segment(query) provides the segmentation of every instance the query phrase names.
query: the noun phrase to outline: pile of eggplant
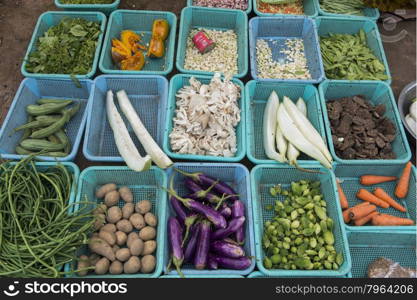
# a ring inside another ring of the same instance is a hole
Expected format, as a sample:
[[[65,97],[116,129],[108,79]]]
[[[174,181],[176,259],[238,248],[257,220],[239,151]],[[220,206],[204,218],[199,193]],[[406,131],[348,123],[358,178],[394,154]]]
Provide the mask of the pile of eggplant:
[[[168,221],[168,232],[171,249],[171,259],[170,264],[174,265],[178,272],[182,276],[181,268],[182,264],[193,264],[196,270],[208,269],[213,270],[221,268],[225,269],[242,270],[247,269],[252,263],[251,258],[247,257],[243,247],[245,240],[245,206],[236,193],[230,186],[203,173],[188,173],[181,170],[175,170],[185,176],[184,183],[190,193],[182,198],[173,187],[174,174],[171,179],[168,191],[170,195],[170,204],[176,216],[171,216]]]

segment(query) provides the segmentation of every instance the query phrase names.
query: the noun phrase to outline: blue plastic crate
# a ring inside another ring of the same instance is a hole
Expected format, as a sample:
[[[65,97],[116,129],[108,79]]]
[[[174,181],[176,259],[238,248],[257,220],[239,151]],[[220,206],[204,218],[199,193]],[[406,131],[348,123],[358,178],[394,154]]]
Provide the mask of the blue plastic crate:
[[[251,75],[253,79],[262,81],[283,82],[287,82],[308,83],[313,84],[320,83],[324,78],[324,72],[322,60],[320,53],[319,42],[317,34],[316,26],[313,19],[304,17],[290,16],[281,16],[277,17],[256,17],[251,19],[249,23],[249,39],[250,55]],[[256,44],[258,39],[264,39],[271,40],[275,43],[269,43],[274,60],[285,59],[285,55],[280,53],[286,40],[295,38],[299,38],[303,39],[308,69],[310,72],[312,79],[284,79],[280,78],[270,79],[258,78]]]
[[[348,238],[350,251],[352,258],[352,268],[349,277],[359,278],[363,278],[367,277],[367,270],[370,263],[381,257],[387,258],[399,263],[403,267],[408,267],[416,270],[416,232],[405,232],[391,231],[387,232],[369,231],[367,232],[348,232]]]
[[[335,161],[345,164],[352,164],[361,165],[366,163],[383,164],[406,163],[411,159],[411,152],[399,114],[393,93],[389,85],[380,81],[329,81],[327,80],[319,86],[319,91],[327,136],[328,140],[329,149]],[[396,159],[363,159],[349,160],[340,158],[336,154],[335,148],[333,144],[331,128],[331,124],[327,113],[326,102],[344,97],[351,97],[357,95],[362,95],[374,105],[385,104],[386,108],[385,116],[391,120],[395,125],[397,129],[395,140],[391,144],[397,157]]]
[[[376,23],[367,19],[355,19],[343,17],[317,17],[315,20],[319,37],[325,36],[326,37],[330,34],[357,34],[361,29],[365,31],[368,46],[379,60],[384,64],[387,75],[389,79],[384,81],[391,85],[391,76],[389,68],[378,27]],[[343,82],[349,82],[349,80],[336,80]],[[327,77],[324,72],[325,79],[332,79]]]
[[[363,9],[363,12],[364,16],[349,15],[345,14],[340,14],[330,13],[323,10],[320,6],[320,0],[312,0],[314,1],[320,16],[341,17],[349,18],[354,19],[368,19],[373,21],[377,21],[379,19],[380,15],[379,10],[375,8],[367,8]]]
[[[176,163],[173,167],[188,172],[202,172],[212,177],[227,183],[239,194],[240,200],[245,203],[246,223],[245,221],[246,238],[244,248],[247,256],[255,257],[255,244],[253,229],[252,204],[249,180],[249,172],[247,168],[241,164],[209,163]],[[246,275],[253,271],[255,264],[255,258],[254,258],[250,267],[244,270],[231,270],[227,269],[209,270],[196,270],[192,264],[186,264],[181,268],[186,278],[189,275],[211,275],[215,276],[222,275]],[[175,173],[174,188],[180,196],[187,193],[187,189],[183,183],[184,176],[170,168],[167,170],[168,180]],[[167,235],[166,237],[164,255],[164,267],[165,273],[170,257],[170,247]],[[165,218],[175,215],[170,205],[168,205],[168,212]],[[172,270],[166,275],[177,275],[176,271]],[[165,224],[168,222],[165,219]]]
[[[248,70],[248,46],[247,42],[248,36],[248,17],[243,11],[230,9],[209,8],[195,7],[187,7],[182,10],[176,61],[176,68],[182,73],[188,73],[200,75],[211,75],[215,72],[209,72],[184,69],[185,56],[187,45],[187,40],[191,30],[199,28],[205,28],[217,30],[233,30],[236,32],[238,39],[238,74],[234,74],[234,77],[241,78],[247,74]]]
[[[161,274],[163,266],[163,256],[166,228],[166,210],[167,200],[166,193],[159,187],[166,186],[167,182],[166,173],[159,168],[153,167],[147,171],[141,172],[135,172],[126,167],[117,166],[113,167],[89,167],[82,172],[78,183],[78,191],[76,201],[73,212],[86,209],[90,210],[94,208],[93,204],[88,205],[77,203],[86,201],[99,203],[103,200],[95,198],[95,192],[98,187],[108,183],[115,183],[118,187],[122,186],[126,186],[130,188],[134,197],[133,204],[143,200],[149,200],[153,203],[151,212],[157,216],[158,220],[156,242],[157,240],[157,248],[154,254],[156,258],[156,266],[154,272],[148,274],[136,273],[138,274],[104,275],[96,275],[93,273],[83,277],[84,278],[146,278],[153,278],[157,277]],[[71,272],[76,269],[75,261],[73,264],[66,264],[65,269],[69,277],[79,277]],[[88,246],[77,250],[76,256],[83,254],[89,254]],[[119,207],[123,207],[124,203],[121,199],[118,203]]]
[[[162,147],[167,112],[168,82],[166,78],[158,75],[132,75],[128,76],[116,75],[102,75],[95,79],[91,102],[88,112],[85,139],[84,138],[83,153],[87,159],[93,161],[102,161],[123,162],[115,143],[113,132],[107,119],[106,102],[106,95],[108,90],[113,90],[115,103],[133,140],[141,155],[145,155],[145,151],[136,136],[130,124],[119,107],[117,99],[116,92],[123,89],[125,90],[132,104],[148,131],[159,146]]]
[[[405,164],[384,164],[379,162],[379,164],[372,163],[374,164],[367,163],[356,165],[336,164],[335,171],[336,177],[341,180],[341,185],[343,190],[347,197],[350,208],[364,201],[357,199],[356,194],[361,187],[371,192],[378,187],[382,188],[395,200],[408,210],[404,213],[390,207],[386,209],[377,207],[378,212],[385,213],[396,216],[416,220],[416,178],[416,169],[414,165],[412,168],[408,195],[403,199],[396,198],[394,192],[398,181],[392,181],[370,186],[364,186],[360,184],[360,176],[370,174],[374,175],[387,176],[387,175],[400,177],[405,166]],[[412,226],[373,226],[367,225],[361,226],[345,225],[348,231],[368,231],[370,230],[382,232],[393,230],[397,231],[402,230],[407,231],[416,230],[416,225]]]
[[[209,83],[212,77],[210,76],[197,76],[185,74],[178,74],[171,78],[170,84],[168,106],[166,127],[163,144],[164,152],[168,154],[172,158],[184,160],[210,161],[227,162],[238,162],[244,158],[246,151],[245,127],[244,122],[245,115],[244,94],[244,86],[242,82],[236,78],[231,81],[238,85],[241,89],[240,107],[241,111],[241,120],[236,128],[237,144],[237,151],[234,157],[209,156],[207,155],[182,154],[173,152],[171,148],[169,136],[173,128],[173,119],[176,113],[176,96],[175,96],[179,89],[189,84],[189,79],[194,76],[196,79],[205,84]]]
[[[117,9],[120,4],[120,0],[114,0],[113,3],[107,4],[64,4],[59,0],[55,0],[55,6],[56,6],[61,9],[65,10],[76,11],[99,11],[107,15],[111,13],[113,11]]]
[[[270,159],[266,156],[263,144],[263,119],[265,107],[268,99],[272,91],[276,91],[281,103],[285,95],[295,102],[301,97],[306,101],[308,118],[322,136],[324,141],[326,140],[325,130],[322,115],[319,95],[317,90],[313,85],[292,83],[280,83],[257,81],[252,80],[246,84],[246,139],[247,155],[250,161],[256,164],[283,164]],[[299,162],[306,163],[316,163],[317,161],[312,159],[304,154],[300,154]]]
[[[96,72],[106,25],[107,18],[103,13],[97,12],[74,12],[68,11],[64,12],[54,11],[52,12],[46,12],[40,15],[35,28],[21,67],[21,72],[25,77],[42,78],[48,78],[67,79],[74,76],[79,79],[92,78]],[[38,41],[50,27],[55,26],[64,18],[80,18],[94,22],[99,22],[101,32],[98,39],[94,59],[92,63],[91,71],[87,74],[74,74],[73,76],[69,74],[53,74],[31,73],[26,70],[26,65],[30,54],[36,50]]]
[[[315,1],[309,0],[303,0],[303,3],[304,15],[311,17],[315,17],[318,16],[318,8]],[[256,14],[256,15],[264,17],[265,16],[289,16],[292,14],[278,14],[264,13],[258,10],[258,4],[259,0],[252,0],[253,2],[253,9]]]
[[[250,14],[252,10],[252,0],[247,0],[248,2],[248,6],[246,10],[243,11],[247,14]],[[197,5],[194,5],[195,0],[187,0],[187,6],[188,6],[201,7]]]
[[[47,161],[69,161],[74,160],[78,150],[81,139],[83,135],[86,121],[87,109],[92,88],[92,80],[80,80],[81,88],[77,87],[71,79],[42,79],[28,78],[23,80],[17,92],[0,131],[0,157],[7,159],[20,159],[25,156],[16,154],[15,149],[23,135],[23,130],[13,133],[13,129],[26,123],[27,117],[26,106],[30,104],[36,104],[36,101],[43,98],[55,98],[65,100],[72,99],[76,103],[81,103],[80,110],[64,127],[71,143],[71,152],[65,157],[60,157],[38,156],[38,158]]]
[[[121,74],[125,75],[146,74],[151,74],[166,75],[172,71],[173,67],[177,21],[176,15],[170,12],[135,10],[115,10],[110,16],[107,28],[106,36],[104,40],[103,47],[100,59],[99,67],[102,72],[106,74]],[[170,29],[169,35],[165,43],[165,55],[161,58],[149,58],[145,53],[145,65],[141,71],[134,71],[122,70],[113,62],[111,52],[113,38],[120,39],[120,33],[124,30],[131,30],[139,34],[143,35],[142,40],[142,44],[148,45],[151,38],[153,22],[158,19],[165,19],[169,23]]]
[[[334,174],[330,171],[318,165],[303,165],[302,163],[301,167],[322,172],[320,173],[306,173],[289,166],[267,165],[259,165],[252,169],[251,174],[251,189],[254,206],[253,207],[254,213],[257,266],[259,271],[268,276],[281,277],[329,277],[344,276],[350,271],[351,265],[351,260],[340,206],[337,196],[336,182]],[[321,190],[327,205],[327,213],[334,221],[334,227],[333,232],[335,239],[334,246],[337,252],[341,252],[345,260],[338,270],[297,270],[267,269],[264,267],[263,262],[265,255],[262,244],[263,229],[265,221],[270,220],[274,217],[274,212],[266,209],[267,204],[274,206],[276,200],[285,200],[281,195],[277,198],[271,196],[269,191],[271,187],[281,184],[283,188],[288,188],[291,182],[300,180],[312,180],[321,182]]]

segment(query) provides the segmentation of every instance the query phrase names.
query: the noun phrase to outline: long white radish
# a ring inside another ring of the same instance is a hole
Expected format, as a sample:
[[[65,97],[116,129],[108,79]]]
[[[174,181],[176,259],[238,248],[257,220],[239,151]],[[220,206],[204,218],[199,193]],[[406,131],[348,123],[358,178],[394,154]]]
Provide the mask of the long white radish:
[[[154,140],[145,127],[139,117],[131,103],[125,91],[121,90],[122,91],[117,92],[117,96],[120,107],[126,117],[131,125],[135,133],[145,150],[147,154],[149,154],[157,166],[163,169],[170,167],[173,163],[171,159],[165,154]]]
[[[286,156],[288,144],[287,141],[284,136],[280,127],[279,126],[278,122],[276,122],[276,145],[279,155],[281,155],[285,161],[287,161],[287,157]],[[279,106],[282,105],[281,103]]]
[[[130,136],[126,126],[114,103],[113,93],[110,89],[107,93],[106,106],[108,120],[112,129],[116,145],[120,154],[125,161],[128,167],[135,171],[143,171],[148,170],[151,166],[152,161],[149,155],[142,157],[133,142]]]
[[[301,97],[297,100],[296,105],[296,106],[301,113],[303,113],[303,115],[307,117],[307,106],[304,100]]]
[[[307,140],[318,148],[318,150],[322,152],[328,161],[332,162],[333,160],[331,155],[323,139],[308,119],[298,110],[296,106],[288,97],[284,97],[283,103],[287,112],[296,125]]]
[[[298,165],[297,160],[300,154],[300,153],[296,147],[290,143],[288,143],[287,158],[289,160],[289,164],[295,166],[297,166]],[[301,113],[305,116],[307,116],[307,108],[306,104],[302,98],[301,97],[297,100],[296,105],[297,107]]]
[[[323,153],[314,145],[306,139],[289,115],[284,105],[280,105],[278,112],[278,121],[281,128],[286,139],[295,146],[298,150],[303,152],[313,158],[317,160],[324,166],[329,169],[333,168],[332,167],[331,163],[327,160]]]
[[[281,154],[277,153],[275,145],[276,141],[275,137],[276,133],[277,121],[277,112],[279,105],[279,100],[277,95],[274,90],[270,95],[267,102],[264,112],[263,121],[263,141],[265,153],[267,157],[273,160],[284,163],[287,160]]]

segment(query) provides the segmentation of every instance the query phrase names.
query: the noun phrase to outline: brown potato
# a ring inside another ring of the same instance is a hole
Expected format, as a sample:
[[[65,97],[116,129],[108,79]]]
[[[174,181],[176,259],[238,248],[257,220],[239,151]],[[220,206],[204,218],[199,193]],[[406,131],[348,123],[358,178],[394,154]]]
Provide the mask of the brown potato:
[[[137,273],[141,268],[141,263],[140,259],[136,256],[131,256],[128,261],[125,262],[123,268],[124,266],[124,273],[129,274]]]
[[[151,211],[152,207],[152,203],[148,200],[142,200],[137,203],[135,207],[135,211],[143,215],[150,211]]]
[[[148,224],[149,226],[156,227],[157,225],[157,217],[153,214],[149,212],[145,214],[144,219],[147,225]]]
[[[116,190],[117,186],[115,185],[117,184],[111,183],[104,185],[99,188],[96,192],[96,197],[99,198],[99,199],[104,197],[107,193],[111,191]]]
[[[121,246],[125,244],[126,244],[127,238],[127,234],[121,231],[117,231],[115,234],[116,238],[116,241],[117,245]]]
[[[114,207],[109,208],[107,212],[107,221],[110,223],[114,224],[118,222],[122,217],[122,212],[120,208],[116,206],[112,206]]]
[[[127,247],[130,247],[131,243],[135,240],[139,239],[138,233],[136,232],[133,232],[129,233],[127,237],[127,241],[126,243]]]
[[[86,268],[88,268],[89,267],[91,262],[90,261],[89,257],[88,257],[85,255],[81,255],[78,259],[77,272],[78,276],[83,276],[87,275],[88,271],[89,270],[80,270]]]
[[[102,275],[107,273],[110,265],[110,261],[107,258],[103,257],[96,263],[95,268],[95,273],[98,275]]]
[[[118,201],[119,203],[120,196],[118,191],[115,190],[110,192],[105,195],[104,202],[107,207],[111,207],[117,205]]]
[[[107,223],[109,224],[105,224],[102,228],[99,229],[102,231],[107,231],[113,233],[115,233],[117,230],[116,226],[113,224]]]
[[[134,204],[132,203],[126,203],[122,208],[122,215],[124,219],[129,219],[134,211]]]
[[[138,213],[135,213],[130,216],[129,220],[133,226],[135,228],[139,230],[146,226],[145,221],[142,215]]]
[[[101,203],[102,204],[98,204],[98,205],[93,211],[93,215],[101,214],[105,214],[107,210],[107,206],[105,204]]]
[[[129,248],[120,248],[116,253],[116,257],[118,261],[124,262],[128,260],[131,256],[131,254]]]
[[[131,255],[140,256],[143,251],[144,246],[144,242],[140,239],[136,239],[131,243],[129,247]]]
[[[111,261],[115,261],[115,256],[111,246],[104,240],[98,237],[94,237],[90,239],[89,243],[89,247],[91,251],[95,253],[103,256],[107,258]]]
[[[106,231],[100,230],[99,235],[99,237],[107,242],[110,246],[114,246],[116,243],[116,237],[114,233]]]
[[[111,263],[109,270],[110,274],[115,275],[121,274],[123,271],[123,265],[120,261],[116,260],[115,261]]]
[[[125,219],[121,219],[123,220],[118,221],[116,225],[116,226],[118,230],[126,233],[130,233],[133,229],[132,225],[130,221]]]
[[[126,203],[130,203],[133,202],[133,195],[131,191],[128,187],[124,186],[120,188],[119,191],[121,197]]]
[[[144,243],[144,247],[142,253],[142,255],[146,255],[153,254],[156,249],[157,245],[157,242],[154,240],[149,240]]]
[[[156,235],[156,231],[154,227],[147,226],[143,228],[139,231],[139,238],[143,240],[144,241],[152,240],[155,239]]]
[[[141,272],[147,274],[147,273],[151,273],[155,268],[156,264],[156,261],[155,256],[151,255],[146,255],[141,258]]]
[[[120,248],[120,246],[116,244],[116,245],[113,246],[112,249],[114,253],[115,255],[116,253]]]
[[[101,257],[95,253],[94,253],[90,255],[89,258],[90,264],[91,266],[95,266],[95,264],[96,264],[98,260],[100,260]]]

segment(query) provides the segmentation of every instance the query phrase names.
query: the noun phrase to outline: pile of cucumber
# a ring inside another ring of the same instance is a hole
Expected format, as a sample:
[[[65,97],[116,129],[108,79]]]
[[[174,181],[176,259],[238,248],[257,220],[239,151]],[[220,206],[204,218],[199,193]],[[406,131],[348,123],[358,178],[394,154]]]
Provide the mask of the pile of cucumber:
[[[52,99],[38,99],[37,104],[32,104],[25,107],[28,114],[28,119],[27,123],[14,129],[16,131],[24,130],[23,135],[15,149],[16,153],[20,155],[28,155],[36,153],[44,156],[61,157],[68,156],[71,151],[71,143],[64,129],[65,125],[76,115],[80,108],[81,102],[76,103],[72,100]]]

